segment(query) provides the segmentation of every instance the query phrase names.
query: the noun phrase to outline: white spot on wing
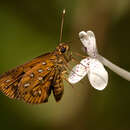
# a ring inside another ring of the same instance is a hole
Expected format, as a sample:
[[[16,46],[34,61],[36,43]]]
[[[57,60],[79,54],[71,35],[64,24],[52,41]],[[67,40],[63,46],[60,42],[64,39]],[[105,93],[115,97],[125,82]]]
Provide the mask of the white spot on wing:
[[[42,62],[42,65],[46,65],[46,62]]]
[[[44,71],[41,69],[38,70],[39,74],[40,73]]]
[[[25,85],[24,83],[24,87],[26,87],[30,86],[30,83],[26,83]]]

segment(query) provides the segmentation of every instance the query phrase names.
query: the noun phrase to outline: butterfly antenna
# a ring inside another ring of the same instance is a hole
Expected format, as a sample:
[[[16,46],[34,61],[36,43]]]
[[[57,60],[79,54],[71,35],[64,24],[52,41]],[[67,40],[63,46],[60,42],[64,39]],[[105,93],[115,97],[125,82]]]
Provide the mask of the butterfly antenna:
[[[60,31],[60,38],[59,42],[61,43],[63,32],[63,27],[64,21],[65,11],[66,13],[65,8],[62,13],[62,18]]]

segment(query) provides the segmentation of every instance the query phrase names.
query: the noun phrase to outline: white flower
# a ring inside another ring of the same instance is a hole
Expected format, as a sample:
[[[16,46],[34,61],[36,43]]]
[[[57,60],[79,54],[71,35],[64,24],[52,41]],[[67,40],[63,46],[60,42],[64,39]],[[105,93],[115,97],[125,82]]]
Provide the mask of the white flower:
[[[87,50],[87,52],[89,56],[90,57],[84,58],[86,59],[81,60],[80,64],[77,64],[72,70],[69,76],[68,81],[73,84],[77,83],[78,82],[83,78],[84,78],[84,76],[88,74],[88,78],[90,82],[90,83],[94,88],[98,90],[102,90],[107,86],[108,80],[108,74],[103,65],[100,61],[96,58],[98,53],[96,45],[96,40],[94,35],[93,32],[89,31],[87,33],[83,31],[79,33],[79,36],[82,43]]]
[[[96,44],[96,40],[93,32],[91,31],[86,31],[88,32],[81,31],[79,34],[80,39],[84,47],[85,51],[85,52],[90,56],[80,61],[80,64],[78,64],[74,67],[73,68],[69,75],[68,81],[72,84],[74,84],[78,82],[82,79],[84,78],[84,76],[88,74],[88,78],[92,87],[93,87],[98,90],[102,90],[107,86],[108,82],[108,74],[103,65],[103,64],[122,77],[129,81],[130,81],[130,73],[127,71],[110,62],[110,61],[100,55],[97,50]]]

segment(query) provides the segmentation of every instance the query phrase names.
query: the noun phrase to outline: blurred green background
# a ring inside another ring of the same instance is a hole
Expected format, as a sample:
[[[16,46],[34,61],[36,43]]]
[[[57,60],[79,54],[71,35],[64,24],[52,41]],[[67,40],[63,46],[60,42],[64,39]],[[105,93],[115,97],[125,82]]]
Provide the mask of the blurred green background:
[[[61,0],[52,0],[48,1],[42,0],[10,0],[1,0],[0,3],[0,71],[1,74],[9,69],[28,61],[33,58],[38,56],[41,54],[54,50],[58,43],[59,39],[62,9],[66,8],[66,13],[63,34],[63,41],[73,41],[70,44],[71,50],[86,55],[82,52],[80,40],[78,38],[78,33],[82,30],[93,30],[96,36],[98,49],[100,53],[114,63],[130,71],[130,56],[129,52],[130,48],[130,5],[129,0],[73,0],[69,1]],[[73,88],[66,83],[65,84],[65,91],[62,100],[58,103],[54,102],[53,94],[49,99],[49,103],[38,105],[30,105],[25,103],[10,99],[1,93],[0,96],[0,130],[62,130],[73,130],[130,130],[130,83],[121,78],[108,69],[109,75],[109,82],[107,88],[101,92],[93,89],[89,83],[87,77],[79,83]],[[80,61],[79,57],[76,58]]]

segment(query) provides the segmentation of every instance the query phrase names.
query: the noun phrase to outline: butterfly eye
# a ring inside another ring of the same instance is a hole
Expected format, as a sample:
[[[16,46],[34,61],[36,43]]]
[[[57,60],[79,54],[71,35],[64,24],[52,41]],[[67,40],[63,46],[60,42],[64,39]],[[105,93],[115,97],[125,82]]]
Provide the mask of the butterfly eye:
[[[61,53],[65,53],[66,49],[65,47],[62,47],[60,50]]]

